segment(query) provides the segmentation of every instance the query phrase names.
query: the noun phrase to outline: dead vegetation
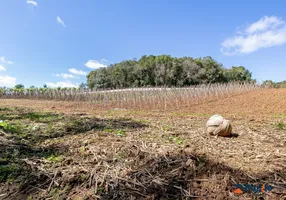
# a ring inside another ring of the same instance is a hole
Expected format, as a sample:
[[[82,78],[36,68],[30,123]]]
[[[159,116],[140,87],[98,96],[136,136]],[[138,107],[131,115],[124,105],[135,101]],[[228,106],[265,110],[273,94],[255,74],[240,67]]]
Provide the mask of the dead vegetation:
[[[110,110],[106,112],[79,107],[73,108],[67,103],[66,107],[62,107],[60,102],[47,102],[43,104],[27,102],[27,106],[32,108],[25,108],[25,101],[17,108],[13,105],[14,101],[1,100],[0,119],[7,123],[1,126],[0,163],[0,199],[151,199],[258,199],[285,199],[286,195],[286,137],[284,128],[285,118],[281,115],[273,115],[272,111],[263,115],[263,119],[259,118],[240,116],[237,110],[232,113],[223,113],[232,121],[233,131],[237,137],[211,137],[205,133],[205,122],[214,110],[205,110],[207,105],[203,104],[194,111],[176,112],[169,113],[120,110]],[[232,186],[237,183],[261,184],[265,183],[273,186],[273,190],[266,194],[253,194],[234,195]],[[275,93],[265,97],[265,91],[247,94],[250,99],[262,95],[266,99],[273,98],[280,99],[276,95],[282,91],[270,90]],[[243,102],[243,95],[228,99],[228,102],[237,101]],[[217,102],[210,102],[210,108],[227,100],[223,99]],[[255,106],[251,106],[253,110],[259,110]],[[44,108],[50,110],[38,112]],[[53,107],[59,108],[56,113]],[[93,116],[86,114],[93,112]],[[76,114],[71,112],[76,109]]]

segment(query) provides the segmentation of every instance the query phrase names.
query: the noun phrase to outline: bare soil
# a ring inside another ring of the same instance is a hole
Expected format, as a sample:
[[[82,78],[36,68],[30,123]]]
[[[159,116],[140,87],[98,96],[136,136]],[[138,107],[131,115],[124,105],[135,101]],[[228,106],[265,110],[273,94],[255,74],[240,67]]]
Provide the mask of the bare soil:
[[[135,199],[238,199],[286,199],[286,89],[270,89],[268,90],[256,91],[204,103],[179,110],[169,111],[142,111],[118,109],[106,110],[84,103],[28,100],[0,100],[0,119],[18,128],[13,134],[8,131],[12,128],[1,129],[0,138],[0,155],[1,172],[2,182],[0,186],[0,199]],[[233,128],[233,137],[215,137],[205,134],[205,123],[210,116],[217,113],[231,120]],[[249,193],[238,195],[233,192],[235,183],[247,184],[270,184],[274,190],[263,194]]]
[[[264,117],[273,117],[281,115],[286,116],[286,89],[268,89],[264,90],[254,91],[218,100],[210,101],[206,103],[204,102],[200,104],[191,106],[178,111],[177,110],[173,112],[185,112],[185,114],[195,114],[199,115],[215,113],[220,113],[226,116],[231,117],[231,116],[236,117],[242,116],[244,118],[251,118],[255,117],[259,118]],[[107,111],[103,108],[98,108],[89,103],[73,102],[59,101],[37,100],[13,99],[1,99],[1,106],[10,107],[23,107],[44,110],[61,112],[67,114],[82,112],[88,114],[98,114]],[[143,112],[146,113],[146,110]]]

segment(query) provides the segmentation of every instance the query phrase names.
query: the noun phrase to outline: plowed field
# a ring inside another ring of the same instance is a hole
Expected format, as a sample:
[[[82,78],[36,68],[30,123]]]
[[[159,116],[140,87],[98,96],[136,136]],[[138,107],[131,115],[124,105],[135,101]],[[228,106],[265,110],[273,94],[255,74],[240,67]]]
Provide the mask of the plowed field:
[[[69,102],[41,101],[37,100],[0,100],[0,119],[7,123],[0,127],[0,165],[0,199],[144,199],[148,200],[157,199],[260,199],[286,199],[286,89],[268,89],[238,95],[197,105],[174,111],[141,111],[118,109],[107,110],[99,109],[88,104]],[[233,128],[233,137],[215,137],[205,134],[205,123],[212,114],[220,114],[231,120]],[[272,187],[272,191],[258,193],[245,192],[241,194],[235,194],[233,185],[238,183],[255,185],[264,184]]]

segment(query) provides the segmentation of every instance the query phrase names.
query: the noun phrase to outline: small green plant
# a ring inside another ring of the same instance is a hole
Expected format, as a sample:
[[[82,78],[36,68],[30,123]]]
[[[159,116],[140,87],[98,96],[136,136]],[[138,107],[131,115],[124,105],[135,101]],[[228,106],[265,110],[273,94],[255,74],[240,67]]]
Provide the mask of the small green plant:
[[[120,160],[124,159],[128,157],[124,152],[119,152],[116,157],[116,158]]]
[[[37,113],[29,113],[25,116],[28,118],[33,121],[38,120],[42,117],[42,115]]]
[[[6,152],[1,155],[0,160],[0,165],[6,165],[12,162],[18,161],[17,160],[20,153],[18,149],[14,148],[15,149],[6,150]]]
[[[276,129],[281,130],[286,130],[286,123],[282,122],[278,122],[277,124],[276,122],[274,126],[276,127]]]
[[[12,109],[11,108],[3,107],[4,108],[0,108],[0,111],[11,111]]]
[[[146,119],[141,119],[143,120],[138,120],[138,122],[145,124],[150,123],[150,121]]]
[[[113,129],[111,127],[107,126],[104,130],[104,132],[111,133],[113,132]]]
[[[52,122],[48,123],[48,124],[45,130],[45,131],[47,134],[52,133],[53,129],[53,123]]]
[[[171,128],[167,125],[164,125],[163,128],[164,131],[169,131],[170,129]]]
[[[60,156],[50,155],[50,156],[46,158],[46,160],[52,162],[56,163],[57,162],[61,162],[62,160],[62,156]]]
[[[174,142],[179,145],[183,143],[183,140],[177,137],[169,136],[169,138],[168,139],[173,142]]]
[[[115,130],[109,127],[106,127],[104,130],[104,132],[111,133],[113,133],[117,136],[121,136],[119,137],[124,136],[126,135],[126,132],[123,130],[119,129]]]
[[[84,152],[85,150],[85,146],[81,146],[83,147],[80,147],[80,151]]]
[[[99,186],[95,192],[95,194],[99,194],[99,195],[103,193],[104,193],[105,189],[103,188],[105,187]]]
[[[82,124],[80,123],[82,122],[78,121],[74,120],[76,121],[72,121],[72,125],[76,126]]]
[[[122,130],[119,129],[115,131],[115,135],[119,136],[119,137],[127,135],[126,134],[126,132]]]
[[[23,116],[29,119],[29,120],[38,122],[42,121],[43,122],[47,122],[52,121],[56,119],[62,119],[59,116],[59,115],[51,113],[40,113],[30,112],[26,114]]]
[[[57,198],[55,197],[57,197],[58,189],[56,188],[52,188],[48,195],[51,197]]]
[[[11,179],[12,179],[11,174],[17,170],[17,168],[15,164],[12,164],[8,165],[0,165],[0,181],[5,181]]]
[[[0,121],[0,128],[1,128],[5,131],[12,133],[19,133],[21,131],[19,126],[14,125],[7,123],[9,122],[4,121]]]
[[[33,200],[33,196],[31,195],[27,197],[27,200]]]

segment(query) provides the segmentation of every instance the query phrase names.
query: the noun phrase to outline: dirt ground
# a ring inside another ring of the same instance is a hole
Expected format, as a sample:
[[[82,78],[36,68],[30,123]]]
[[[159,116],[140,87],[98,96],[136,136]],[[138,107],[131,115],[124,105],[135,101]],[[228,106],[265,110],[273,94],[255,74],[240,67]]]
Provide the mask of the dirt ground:
[[[176,112],[185,112],[185,114],[203,114],[220,113],[226,116],[231,117],[244,117],[251,118],[255,117],[259,118],[263,117],[267,117],[286,116],[286,89],[269,89],[263,90],[250,92],[232,97],[224,98],[220,100],[216,100],[212,102],[204,103],[186,108],[182,110],[176,110]],[[103,113],[101,108],[101,112],[95,107],[87,103],[80,103],[60,101],[54,101],[28,100],[18,99],[1,99],[1,106],[10,107],[27,107],[29,108],[45,110],[61,112],[67,114],[79,112],[83,112],[89,114],[94,114]]]
[[[10,176],[5,176],[0,186],[0,199],[111,199],[217,199],[286,199],[286,89],[268,89],[247,93],[173,111],[140,111],[120,109],[99,109],[89,104],[83,103],[30,100],[22,100],[0,99],[0,119],[9,122],[14,133],[4,132],[1,136],[1,146],[2,165],[13,166],[4,172]],[[207,135],[205,131],[205,123],[212,114],[220,114],[231,120],[233,128],[233,137],[215,137]],[[237,183],[258,185],[267,184],[273,187],[272,191],[261,194],[253,193],[234,194],[233,185]],[[6,156],[7,152],[12,152],[14,156]],[[18,132],[14,127],[20,127]]]

